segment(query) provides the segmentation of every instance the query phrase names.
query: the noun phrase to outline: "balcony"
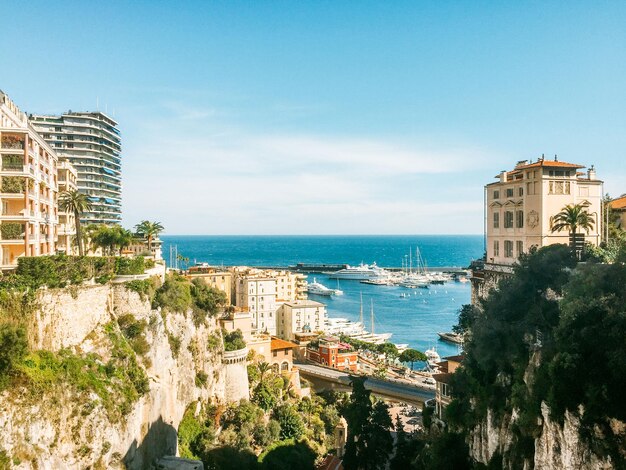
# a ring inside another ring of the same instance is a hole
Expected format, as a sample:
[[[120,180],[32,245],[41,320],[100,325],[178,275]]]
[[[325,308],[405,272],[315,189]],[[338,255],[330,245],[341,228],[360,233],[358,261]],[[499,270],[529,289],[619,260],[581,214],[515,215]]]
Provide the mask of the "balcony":
[[[8,222],[10,223],[0,223],[0,241],[4,244],[18,243],[19,244],[23,243],[25,238],[25,229],[23,224]]]
[[[24,140],[16,137],[10,136],[3,136],[0,142],[0,149],[9,149],[24,150]]]

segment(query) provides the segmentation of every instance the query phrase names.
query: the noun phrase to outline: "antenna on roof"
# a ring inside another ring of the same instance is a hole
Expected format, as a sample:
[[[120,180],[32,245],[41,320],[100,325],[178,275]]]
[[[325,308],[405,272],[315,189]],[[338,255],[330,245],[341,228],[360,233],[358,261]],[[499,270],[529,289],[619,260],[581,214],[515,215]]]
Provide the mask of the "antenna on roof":
[[[99,97],[97,96],[96,100],[97,104],[96,108],[98,112],[99,110]]]
[[[555,153],[554,160],[554,161],[558,161],[557,155]]]
[[[545,157],[543,153],[542,154],[541,160],[543,161]]]

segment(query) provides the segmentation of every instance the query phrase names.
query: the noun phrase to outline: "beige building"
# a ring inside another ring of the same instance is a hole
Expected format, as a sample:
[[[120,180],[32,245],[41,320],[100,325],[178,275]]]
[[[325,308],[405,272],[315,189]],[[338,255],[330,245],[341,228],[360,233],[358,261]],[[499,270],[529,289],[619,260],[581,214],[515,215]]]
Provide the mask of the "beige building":
[[[520,161],[512,171],[503,171],[496,177],[498,181],[485,185],[485,217],[486,255],[483,268],[474,269],[472,297],[474,302],[496,284],[499,275],[509,275],[512,271],[512,266],[522,253],[526,253],[532,247],[541,247],[558,243],[569,244],[569,235],[568,231],[552,232],[551,227],[552,218],[567,205],[584,204],[595,221],[594,229],[585,234],[585,241],[596,245],[600,244],[602,231],[602,181],[598,180],[593,165],[587,172],[580,172],[585,167],[582,165],[541,158],[535,162]]]
[[[276,335],[276,298],[277,286],[275,278],[267,277],[261,274],[257,275],[253,275],[237,276],[235,283],[235,306],[248,310],[252,316],[252,330],[257,333],[266,332],[271,335]]]
[[[78,254],[78,246],[74,246],[74,240],[76,233],[75,216],[73,212],[66,212],[59,210],[58,242],[57,246],[57,250],[68,255]],[[77,171],[68,160],[58,162],[58,177],[59,193],[77,190]]]
[[[278,319],[277,328],[277,335],[281,338],[292,341],[295,337],[296,333],[317,332],[321,332],[326,322],[327,316],[326,306],[324,304],[310,300],[298,300],[290,302],[286,302],[279,307],[277,314]]]
[[[26,115],[10,99],[7,95],[0,91],[0,153],[2,161],[0,171],[1,184],[0,195],[2,210],[0,217],[0,264],[3,269],[14,267],[19,257],[55,254],[58,232],[58,193],[57,168],[58,158],[54,151],[35,130],[30,124]]]
[[[235,305],[233,293],[234,285],[233,278],[234,280],[233,272],[206,265],[189,267],[187,275],[190,279],[194,279],[198,278],[202,280],[209,286],[222,291],[226,294],[228,304]]]

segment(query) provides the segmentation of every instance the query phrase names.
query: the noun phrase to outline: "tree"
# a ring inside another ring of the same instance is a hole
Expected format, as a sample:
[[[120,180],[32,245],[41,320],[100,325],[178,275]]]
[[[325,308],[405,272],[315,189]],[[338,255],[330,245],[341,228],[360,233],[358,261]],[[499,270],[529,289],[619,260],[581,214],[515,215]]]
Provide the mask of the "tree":
[[[404,363],[411,363],[411,371],[413,368],[414,362],[421,361],[426,362],[427,358],[425,354],[417,350],[413,349],[407,349],[401,353],[399,357],[399,360]]]
[[[579,204],[571,204],[562,208],[561,212],[557,213],[551,220],[551,231],[554,232],[565,230],[570,231],[570,240],[573,249],[578,228],[585,230],[586,233],[593,229],[595,223],[594,216],[587,212],[587,207],[581,203]]]
[[[453,331],[458,334],[463,334],[470,329],[480,312],[478,308],[471,304],[464,304],[459,311],[458,323],[452,327]]]
[[[382,353],[385,357],[385,361],[388,362],[390,358],[394,358],[398,356],[398,350],[395,344],[394,344],[390,342],[384,342],[378,346],[378,352]]]
[[[271,370],[271,366],[269,363],[265,362],[261,362],[258,364],[258,368],[260,375],[260,379],[258,379],[262,382],[264,377],[267,372]]]
[[[257,404],[261,408],[266,411],[268,411],[273,408],[277,400],[277,398],[272,391],[265,383],[261,381],[255,388],[253,392],[252,401]]]
[[[78,245],[80,256],[84,256],[84,250],[81,227],[80,218],[83,213],[92,210],[92,205],[87,195],[79,192],[75,189],[70,191],[64,191],[59,194],[59,209],[64,212],[73,213],[75,218],[76,238]]]
[[[118,249],[119,253],[132,242],[133,237],[131,232],[117,225],[113,226],[100,225],[93,228],[90,227],[89,234],[90,241],[94,247],[98,247],[103,249],[103,253],[111,255],[115,254],[116,249]]]
[[[152,222],[145,220],[135,226],[136,231],[137,235],[141,236],[147,240],[148,244],[148,250],[151,250],[153,238],[158,236],[164,229],[163,225],[159,222]]]
[[[261,469],[268,470],[289,470],[293,469],[306,470],[313,470],[315,467],[316,454],[306,442],[296,442],[292,439],[277,442],[260,455],[258,460]]]
[[[352,391],[349,401],[345,408],[344,412],[348,425],[348,437],[343,463],[345,470],[371,470],[384,469],[393,446],[393,439],[389,430],[392,426],[387,407],[383,402],[378,402],[373,406],[369,390],[365,389],[365,377],[351,377]]]
[[[280,435],[281,439],[299,439],[304,434],[305,430],[304,424],[300,416],[292,406],[288,404],[284,404],[276,409],[274,414],[277,421],[279,422],[281,429]]]

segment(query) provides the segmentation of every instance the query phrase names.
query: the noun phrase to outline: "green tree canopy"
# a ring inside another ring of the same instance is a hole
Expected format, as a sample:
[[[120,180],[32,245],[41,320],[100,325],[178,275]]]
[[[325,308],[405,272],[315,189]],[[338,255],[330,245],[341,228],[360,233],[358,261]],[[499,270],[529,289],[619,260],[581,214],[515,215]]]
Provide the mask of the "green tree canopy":
[[[404,363],[410,363],[412,369],[415,362],[422,361],[424,362],[428,360],[425,354],[417,350],[413,349],[407,349],[401,353],[399,357],[399,360]]]

